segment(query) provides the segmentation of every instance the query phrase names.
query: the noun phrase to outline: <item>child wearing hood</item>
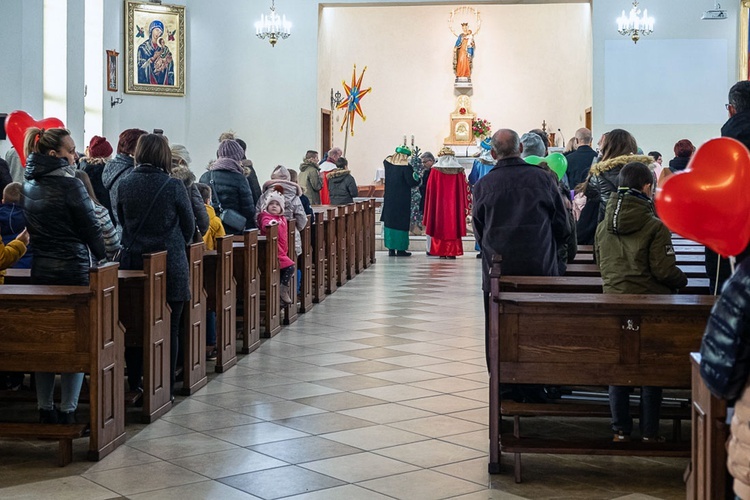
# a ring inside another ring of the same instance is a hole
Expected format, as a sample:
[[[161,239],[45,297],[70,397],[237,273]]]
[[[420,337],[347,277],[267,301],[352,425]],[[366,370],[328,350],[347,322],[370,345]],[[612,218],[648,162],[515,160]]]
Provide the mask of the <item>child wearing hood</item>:
[[[290,288],[289,284],[295,270],[295,265],[288,255],[288,238],[287,219],[284,214],[284,197],[281,192],[283,188],[277,187],[265,193],[261,200],[260,210],[258,214],[258,221],[261,235],[266,235],[266,226],[275,225],[279,225],[278,238],[278,253],[280,268],[280,298],[284,304],[292,304],[292,299],[290,293]]]
[[[302,190],[298,183],[291,181],[291,175],[288,169],[282,165],[278,165],[271,174],[271,179],[263,184],[263,193],[257,203],[256,209],[256,213],[259,214],[261,207],[269,193],[274,192],[280,193],[283,197],[284,201],[282,205],[286,218],[295,222],[295,250],[298,257],[302,252],[300,232],[306,225],[308,219],[301,201]],[[258,214],[258,222],[261,219]]]

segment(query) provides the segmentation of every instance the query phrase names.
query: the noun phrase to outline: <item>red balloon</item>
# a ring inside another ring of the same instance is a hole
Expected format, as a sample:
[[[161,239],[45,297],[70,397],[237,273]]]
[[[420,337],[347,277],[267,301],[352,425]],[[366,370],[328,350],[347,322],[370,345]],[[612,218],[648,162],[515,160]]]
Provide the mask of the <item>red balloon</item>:
[[[9,113],[5,120],[5,128],[6,134],[19,156],[22,164],[25,168],[26,160],[24,150],[24,143],[26,131],[31,127],[35,127],[44,129],[57,128],[65,128],[63,122],[57,118],[50,117],[37,121],[24,111],[17,110]]]
[[[718,138],[706,142],[694,154],[684,172],[671,176],[657,193],[655,201],[657,212],[668,228],[684,237],[700,242],[725,257],[737,255],[745,249],[750,241],[750,152],[741,142],[730,138]]]

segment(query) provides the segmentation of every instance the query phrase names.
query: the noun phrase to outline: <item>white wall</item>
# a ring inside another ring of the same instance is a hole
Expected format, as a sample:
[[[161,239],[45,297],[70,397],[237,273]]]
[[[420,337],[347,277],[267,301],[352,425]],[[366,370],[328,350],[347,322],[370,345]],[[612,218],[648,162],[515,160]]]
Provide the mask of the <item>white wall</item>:
[[[450,9],[445,6],[389,6],[379,7],[340,6],[322,8],[318,56],[318,96],[320,107],[330,107],[330,88],[343,91],[341,80],[351,81],[352,64],[357,63],[358,74],[368,66],[362,86],[374,88],[361,102],[367,121],[355,118],[355,137],[349,137],[347,155],[350,168],[360,184],[372,182],[375,171],[406,135],[414,135],[418,147],[437,153],[450,131],[450,114],[455,108],[454,75],[452,65],[452,53],[455,40],[447,25]],[[478,7],[482,17],[481,31],[477,34],[472,81],[472,106],[479,118],[489,119],[494,130],[511,127],[521,133],[540,127],[545,119],[551,132],[560,128],[567,139],[584,123],[584,110],[591,105],[591,13],[589,4],[543,5],[486,5]],[[343,111],[334,113],[334,144],[343,146],[345,132],[339,132]]]
[[[727,117],[724,106],[729,88],[737,81],[737,43],[739,2],[721,2],[722,7],[729,12],[729,19],[724,21],[700,21],[701,13],[714,5],[704,0],[648,0],[640,2],[655,19],[654,34],[641,39],[623,60],[607,55],[607,47],[613,44],[632,43],[617,33],[615,20],[620,14],[626,3],[620,0],[593,0],[593,61],[594,65],[593,90],[593,125],[595,136],[614,128],[623,128],[633,133],[643,151],[659,150],[667,160],[673,156],[673,145],[680,139],[687,138],[697,145],[719,135],[721,126]],[[612,68],[627,60],[629,65],[621,64],[622,77],[630,79],[633,74],[640,76],[636,85],[614,87],[605,85],[606,67]],[[643,101],[655,103],[648,107],[657,117],[644,117],[642,112],[633,112],[631,120],[617,121],[611,118],[622,115],[611,110],[630,105],[632,109],[640,108]],[[697,52],[686,59],[682,40],[689,39],[700,47],[709,47],[708,57]],[[713,55],[722,53],[710,48],[718,46],[726,46],[725,56],[715,60],[706,60]],[[658,54],[661,59],[658,71],[646,71],[654,65],[653,54]],[[710,78],[712,87],[696,92],[696,81],[705,85]],[[675,67],[671,64],[676,60],[684,61],[682,66]],[[686,109],[694,112],[692,118],[684,115]]]

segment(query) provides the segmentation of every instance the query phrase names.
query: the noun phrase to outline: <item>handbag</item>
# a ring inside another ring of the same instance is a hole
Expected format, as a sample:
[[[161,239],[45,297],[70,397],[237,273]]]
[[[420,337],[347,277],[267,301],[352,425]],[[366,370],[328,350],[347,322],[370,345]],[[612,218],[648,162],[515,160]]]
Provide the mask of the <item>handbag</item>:
[[[114,255],[112,261],[115,262],[119,262],[122,268],[129,267],[130,249],[140,232],[154,205],[160,194],[171,178],[167,178],[167,179],[156,192],[149,205],[146,211],[142,216],[136,230],[130,239],[130,241],[127,245],[123,244]]]
[[[219,212],[219,217],[224,225],[233,232],[240,232],[244,231],[247,222],[247,218],[237,211],[231,208],[225,209],[222,207],[215,185],[213,171],[210,171],[210,181],[212,192],[212,197],[216,196],[216,207]]]

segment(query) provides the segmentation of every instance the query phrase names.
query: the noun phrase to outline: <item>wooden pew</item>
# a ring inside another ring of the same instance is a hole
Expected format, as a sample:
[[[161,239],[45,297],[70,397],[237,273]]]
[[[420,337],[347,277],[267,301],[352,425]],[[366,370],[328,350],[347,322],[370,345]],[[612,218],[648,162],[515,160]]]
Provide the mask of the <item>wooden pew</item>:
[[[311,217],[308,215],[305,227],[300,233],[302,246],[302,254],[296,260],[298,269],[302,270],[302,278],[300,286],[299,301],[299,313],[306,313],[312,308],[314,297],[314,250],[312,244],[312,226]]]
[[[348,251],[348,246],[346,220],[347,206],[335,206],[336,214],[336,224],[337,256],[337,264],[338,262],[336,282],[339,287],[344,285],[348,280],[348,261],[347,257]]]
[[[169,307],[166,300],[166,251],[143,255],[144,270],[118,270],[120,319],[125,328],[124,347],[143,349],[143,397],[142,418],[145,423],[153,422],[172,408],[170,389],[170,326],[171,320]],[[189,387],[202,383],[201,371],[205,372],[205,345],[203,357],[199,359],[194,358],[195,349],[200,349],[200,344],[205,343],[205,331],[202,340],[198,342],[199,346],[192,345],[186,351],[184,372],[187,377],[184,384]],[[30,280],[30,269],[9,269],[5,279],[9,283],[28,284]],[[195,255],[190,254],[191,272],[193,272]],[[194,275],[190,276],[191,294],[194,289]],[[194,315],[189,315],[190,321],[197,319]],[[193,367],[187,372],[189,362]]]
[[[190,301],[186,302],[183,312],[184,334],[184,343],[181,347],[183,355],[183,385],[180,394],[191,395],[207,384],[206,365],[206,329],[207,295],[204,288],[204,281],[203,258],[205,251],[205,246],[203,242],[191,244],[187,247],[189,270],[189,278],[191,297]]]
[[[491,275],[490,326],[490,378],[489,411],[490,450],[489,473],[500,473],[500,451],[515,454],[515,480],[521,482],[521,453],[592,454],[664,456],[687,456],[689,451],[684,443],[645,444],[640,442],[613,443],[609,440],[585,440],[569,441],[521,436],[518,418],[513,433],[501,433],[500,383],[558,385],[592,385],[655,386],[684,389],[690,387],[690,368],[687,355],[698,347],[714,300],[713,296],[675,295],[552,294],[501,292],[499,265],[494,265]],[[556,415],[562,405],[545,405],[542,415]]]
[[[355,205],[355,254],[356,258],[355,263],[355,272],[358,274],[364,270],[366,266],[365,261],[366,261],[364,253],[365,249],[364,243],[365,223],[366,202],[357,202]]]
[[[601,277],[540,276],[504,276],[499,279],[500,292],[542,293],[587,293],[591,294],[602,293],[603,282]],[[686,287],[679,291],[683,294],[709,294],[709,282],[707,278],[690,278]]]
[[[216,239],[216,251],[206,251],[204,258],[204,282],[207,295],[207,301],[208,309],[216,312],[217,355],[215,371],[219,373],[224,372],[236,364],[236,286],[233,268],[233,235],[228,235]]]
[[[325,244],[325,294],[333,294],[337,288],[339,263],[338,265],[338,251],[339,247],[337,237],[336,207],[319,206],[321,207],[313,207],[316,211],[316,217],[320,217],[323,223]]]
[[[729,426],[726,422],[727,418],[727,402],[713,396],[703,381],[700,372],[700,354],[694,351],[691,355],[692,377],[692,431],[690,472],[687,481],[687,498],[696,500],[703,499],[719,500],[735,498],[732,492],[732,479],[727,470],[726,465],[727,460],[726,443],[730,433]]]
[[[565,276],[578,277],[576,276],[587,277],[595,277],[600,276],[600,271],[597,265],[593,263],[587,264],[574,263],[572,264],[568,264]],[[688,278],[705,278],[706,274],[705,265],[678,264],[678,267],[685,273]]]
[[[347,280],[351,280],[357,275],[356,252],[356,240],[357,236],[356,217],[356,204],[349,204],[344,207],[345,211],[345,227],[346,249],[346,274]]]
[[[311,229],[314,234],[313,257],[313,265],[314,269],[313,278],[313,303],[319,303],[325,300],[326,294],[326,241],[324,229],[324,216],[322,212],[316,212],[315,220]]]
[[[265,338],[271,338],[281,330],[281,310],[279,292],[280,272],[278,256],[278,226],[266,226],[266,236],[258,236],[258,259],[260,272],[261,308],[261,336]]]
[[[677,252],[675,256],[677,264],[682,264],[703,265],[705,261],[704,253],[681,253]],[[577,253],[573,263],[580,264],[594,264],[594,258],[593,253],[587,253]]]
[[[260,289],[258,263],[258,239],[259,233],[258,229],[247,230],[241,235],[235,235],[233,245],[234,265],[234,277],[237,284],[237,297],[242,300],[243,307],[242,326],[243,345],[240,353],[247,354],[257,349],[260,345]]]
[[[376,220],[376,202],[374,198],[371,198],[368,202],[368,229],[365,235],[366,243],[368,239],[370,244],[366,245],[369,247],[369,265],[376,263],[376,247],[375,228],[377,223]]]
[[[703,245],[696,243],[683,243],[679,244],[673,240],[674,249],[676,253],[699,254],[704,253],[705,249]],[[593,253],[593,245],[578,245],[577,250],[582,253]]]
[[[284,304],[280,302],[282,315],[282,324],[289,325],[295,322],[298,317],[297,290],[297,267],[292,276],[289,283],[289,293],[293,303],[288,304]],[[288,238],[287,255],[293,262],[297,261],[296,251],[295,249],[296,245],[295,240],[296,238],[295,223],[294,219],[288,219],[287,224]]]
[[[121,321],[125,327],[125,347],[141,348],[143,353],[143,397],[142,420],[147,423],[153,422],[171,409],[170,372],[171,368],[170,351],[171,342],[170,331],[171,317],[166,298],[167,251],[143,255],[144,270],[126,270],[120,272],[119,308]]]
[[[0,339],[0,366],[9,371],[38,371],[64,373],[90,373],[90,434],[88,460],[99,460],[110,453],[125,441],[124,424],[124,387],[122,382],[124,373],[124,332],[119,320],[117,264],[110,264],[91,270],[89,286],[3,285],[0,289]],[[0,425],[0,434],[18,437],[48,437],[60,440],[59,463],[62,467],[72,460],[72,439],[81,434],[83,425],[25,424],[4,424]]]

